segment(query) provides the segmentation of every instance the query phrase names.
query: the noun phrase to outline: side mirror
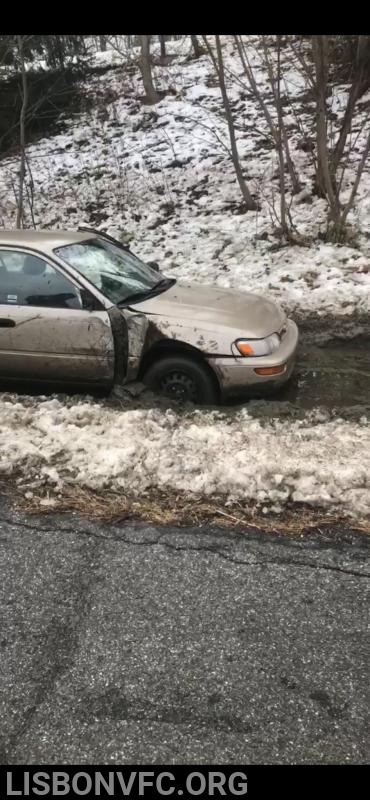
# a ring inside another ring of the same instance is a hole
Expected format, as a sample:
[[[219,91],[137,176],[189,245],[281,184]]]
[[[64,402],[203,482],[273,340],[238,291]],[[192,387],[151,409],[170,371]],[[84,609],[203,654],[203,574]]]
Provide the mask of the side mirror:
[[[154,261],[149,261],[151,262],[147,262],[147,265],[157,272],[159,272],[160,268],[158,263]]]
[[[102,305],[89,290],[85,288],[81,288],[80,293],[82,304],[84,310],[91,311],[102,310]]]

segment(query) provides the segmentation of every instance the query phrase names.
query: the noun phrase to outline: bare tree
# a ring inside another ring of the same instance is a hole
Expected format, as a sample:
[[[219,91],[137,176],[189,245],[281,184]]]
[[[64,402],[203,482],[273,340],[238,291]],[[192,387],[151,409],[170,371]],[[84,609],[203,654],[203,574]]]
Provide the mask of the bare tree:
[[[286,189],[285,184],[285,167],[283,139],[284,133],[283,112],[281,98],[281,38],[278,34],[277,68],[276,93],[274,90],[274,96],[276,101],[277,117],[278,117],[276,146],[278,156],[279,166],[280,198],[280,219],[283,235],[287,238],[289,238],[290,231],[288,226],[287,219]]]
[[[329,66],[328,55],[328,37],[324,35],[312,36],[313,60],[314,60],[315,76],[316,114],[316,133],[317,167],[315,180],[317,193],[322,197],[327,197],[333,214],[338,212],[337,201],[332,183],[332,178],[329,163],[329,158],[327,138],[327,108],[326,104],[328,89],[328,70]]]
[[[338,237],[340,239],[345,236],[345,227],[348,215],[353,207],[355,199],[363,172],[370,152],[370,132],[369,132],[363,149],[362,156],[357,168],[355,178],[349,198],[347,202],[342,209],[336,231],[334,231],[334,238]]]
[[[140,35],[141,54],[140,61],[140,67],[144,86],[146,101],[149,104],[154,104],[160,101],[160,97],[156,90],[153,82],[150,52],[150,35]]]
[[[356,136],[353,136],[353,120],[358,100],[369,85],[370,61],[370,37],[357,37],[357,46],[353,47],[354,59],[343,62],[345,68],[351,67],[351,80],[345,110],[337,124],[333,124],[333,118],[328,100],[332,90],[331,85],[335,54],[343,48],[337,37],[320,36],[288,37],[284,53],[288,52],[288,62],[303,78],[308,100],[315,103],[314,121],[315,125],[315,140],[310,137],[311,129],[307,129],[307,122],[298,117],[294,105],[290,100],[290,113],[294,115],[297,126],[307,143],[315,173],[315,189],[317,194],[328,201],[327,239],[342,241],[348,236],[347,218],[354,205],[361,178],[370,152],[370,129],[366,130],[370,117],[370,113],[362,116],[360,126],[356,120]],[[245,48],[241,37],[234,37],[236,42],[250,96],[255,98],[262,109],[277,151],[279,165],[280,193],[286,185],[282,170],[281,148],[284,155],[285,169],[290,175],[293,193],[300,188],[293,161],[290,156],[289,137],[284,118],[280,84],[284,82],[284,74],[281,68],[282,37],[276,37],[277,60],[272,55],[272,49],[266,37],[261,37],[258,55],[263,58],[267,71],[274,105],[270,112],[266,98],[260,90],[250,60],[250,48]],[[344,178],[350,167],[352,174],[349,179],[351,186],[349,196],[343,198],[342,191],[345,184]],[[284,210],[291,225],[290,206],[280,202],[280,216],[283,224]],[[233,76],[244,86],[244,76]],[[361,139],[363,143],[359,159],[357,155]],[[290,99],[286,90],[283,103]],[[277,71],[280,75],[280,82],[277,78]],[[296,236],[290,237],[296,242]],[[298,243],[305,243],[298,238]]]
[[[353,207],[360,182],[370,150],[370,129],[365,141],[361,157],[358,163],[349,198],[345,203],[341,199],[341,190],[344,174],[349,164],[351,151],[351,142],[342,165],[348,135],[351,130],[356,101],[360,94],[361,68],[357,73],[350,88],[347,103],[337,141],[330,152],[328,138],[328,109],[327,105],[329,64],[329,45],[327,36],[312,36],[312,48],[315,76],[317,165],[316,182],[318,193],[327,199],[329,208],[327,237],[337,242],[346,238],[346,226],[348,215]],[[341,165],[341,176],[338,182],[338,170]],[[360,50],[363,45],[359,42]]]
[[[190,36],[193,49],[194,57],[197,59],[201,57],[204,53],[203,49],[200,45],[198,39],[196,35],[192,35]]]
[[[354,68],[354,75],[348,96],[347,103],[339,135],[330,160],[330,167],[332,176],[334,176],[343,156],[345,147],[350,130],[356,103],[360,96],[364,86],[364,75],[365,69],[368,64],[368,37],[359,35],[357,44]]]
[[[121,36],[112,36],[106,38],[109,45],[114,51],[120,55],[124,63],[132,65],[137,65],[138,61],[137,57],[132,51],[133,44],[131,39],[134,37],[128,36],[123,37]]]
[[[248,66],[245,58],[244,49],[242,45],[241,36],[235,35],[234,38],[237,48],[239,55],[243,68],[243,73],[246,74],[248,73]]]
[[[237,146],[234,122],[227,90],[224,63],[221,44],[219,35],[215,35],[216,57],[206,36],[202,37],[211,59],[217,75],[221,93],[229,134],[232,161],[242,196],[247,210],[255,210],[257,206],[256,202],[251,194],[244,177]]]
[[[283,113],[283,106],[281,94],[282,71],[281,70],[281,52],[282,50],[281,35],[276,35],[277,51],[277,68],[278,76],[275,77],[273,64],[269,54],[269,48],[265,36],[262,37],[264,57],[273,97],[277,113],[278,124],[277,131],[277,141],[280,146],[283,153],[291,180],[293,193],[298,193],[301,187],[290,152],[290,148],[288,136]]]
[[[30,217],[32,224],[33,228],[36,229],[36,226],[34,210],[34,203],[35,199],[34,192],[34,181],[29,161],[26,157],[26,162],[28,173],[29,178],[28,185],[26,181],[25,185]]]
[[[25,37],[18,34],[17,39],[18,56],[20,64],[22,92],[22,104],[20,114],[19,126],[20,140],[20,163],[19,176],[18,193],[17,212],[16,227],[19,228],[23,227],[24,207],[23,199],[24,197],[24,187],[26,171],[26,150],[25,121],[28,99],[28,90],[24,51]]]
[[[165,35],[159,35],[160,49],[160,55],[161,61],[165,61],[166,57],[166,39]]]
[[[261,36],[261,48],[263,55],[264,66],[267,72],[272,94],[274,109],[278,122],[274,122],[273,115],[270,110],[268,103],[261,92],[246,50],[242,41],[241,36],[234,36],[244,72],[248,82],[250,94],[258,103],[264,116],[276,149],[279,155],[279,148],[281,145],[291,180],[293,192],[298,193],[301,187],[290,152],[289,140],[282,111],[282,107],[281,88],[278,84],[275,68],[273,63],[269,54],[269,47],[265,36]],[[281,55],[281,36],[277,38],[277,49],[279,53],[279,60]]]

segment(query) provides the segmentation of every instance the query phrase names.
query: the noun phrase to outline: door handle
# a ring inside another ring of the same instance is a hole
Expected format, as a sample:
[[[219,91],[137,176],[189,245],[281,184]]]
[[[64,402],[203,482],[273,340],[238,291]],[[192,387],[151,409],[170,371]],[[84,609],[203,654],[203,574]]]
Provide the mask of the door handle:
[[[0,318],[0,327],[15,327],[16,324],[14,320],[7,318]]]

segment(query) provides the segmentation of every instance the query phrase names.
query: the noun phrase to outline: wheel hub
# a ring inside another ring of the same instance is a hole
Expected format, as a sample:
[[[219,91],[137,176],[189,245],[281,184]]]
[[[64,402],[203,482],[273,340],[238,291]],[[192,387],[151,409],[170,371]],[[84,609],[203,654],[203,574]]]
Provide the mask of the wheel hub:
[[[183,372],[179,371],[173,371],[162,378],[161,385],[161,389],[166,395],[175,399],[184,401],[188,400],[192,401],[196,401],[197,397],[197,391],[195,382],[190,376]]]

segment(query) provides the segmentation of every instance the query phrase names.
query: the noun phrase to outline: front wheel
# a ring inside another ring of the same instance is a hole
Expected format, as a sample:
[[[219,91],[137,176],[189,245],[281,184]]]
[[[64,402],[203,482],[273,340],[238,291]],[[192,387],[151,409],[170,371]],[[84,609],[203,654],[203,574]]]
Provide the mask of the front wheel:
[[[218,401],[218,389],[216,379],[207,367],[201,362],[186,356],[167,356],[153,363],[144,374],[143,381],[149,388],[170,398],[186,402],[207,405],[215,405]]]

